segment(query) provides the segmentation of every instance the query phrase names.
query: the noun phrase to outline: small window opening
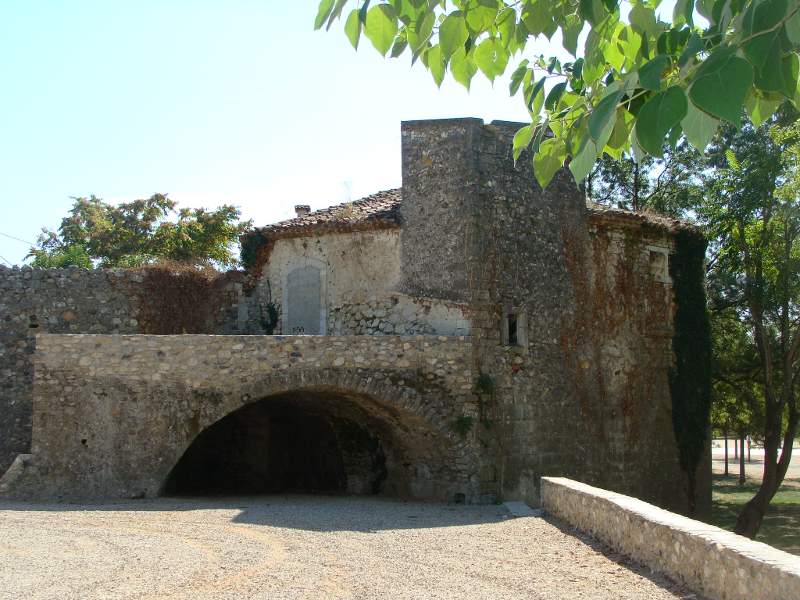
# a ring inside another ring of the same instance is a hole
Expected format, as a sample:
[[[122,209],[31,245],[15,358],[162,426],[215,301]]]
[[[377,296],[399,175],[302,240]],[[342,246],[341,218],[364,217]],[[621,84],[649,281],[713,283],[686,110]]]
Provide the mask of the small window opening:
[[[38,320],[36,315],[31,315],[29,318],[29,328],[34,329],[39,327],[39,325]]]
[[[508,345],[513,346],[519,345],[518,332],[518,320],[516,314],[507,314],[508,340]]]

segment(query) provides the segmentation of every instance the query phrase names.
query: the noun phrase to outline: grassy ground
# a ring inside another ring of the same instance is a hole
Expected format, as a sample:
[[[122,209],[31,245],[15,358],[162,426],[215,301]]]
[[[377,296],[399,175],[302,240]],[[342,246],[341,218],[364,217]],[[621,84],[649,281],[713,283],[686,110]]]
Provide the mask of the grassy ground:
[[[761,541],[788,552],[800,555],[800,479],[787,479],[772,501],[756,540]],[[744,485],[739,486],[737,477],[714,474],[713,479],[712,514],[712,524],[732,531],[738,515],[742,507],[758,490],[758,480],[749,479]]]

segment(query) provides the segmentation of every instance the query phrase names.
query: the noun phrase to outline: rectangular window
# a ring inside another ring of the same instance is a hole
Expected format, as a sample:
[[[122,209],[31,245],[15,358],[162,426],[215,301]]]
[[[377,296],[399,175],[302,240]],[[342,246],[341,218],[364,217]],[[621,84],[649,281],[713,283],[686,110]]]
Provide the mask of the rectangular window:
[[[518,320],[516,314],[508,314],[507,317],[508,344],[506,345],[515,346],[519,345],[518,332]]]

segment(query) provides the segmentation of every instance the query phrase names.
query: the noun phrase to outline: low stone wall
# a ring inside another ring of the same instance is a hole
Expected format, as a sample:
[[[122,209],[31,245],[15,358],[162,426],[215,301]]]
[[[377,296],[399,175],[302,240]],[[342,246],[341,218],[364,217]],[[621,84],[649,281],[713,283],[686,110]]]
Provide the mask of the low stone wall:
[[[713,599],[726,600],[786,600],[800,598],[800,558],[713,526],[669,512],[637,499],[563,478],[543,477],[541,481],[541,505],[550,514],[591,535],[654,570],[662,573]]]

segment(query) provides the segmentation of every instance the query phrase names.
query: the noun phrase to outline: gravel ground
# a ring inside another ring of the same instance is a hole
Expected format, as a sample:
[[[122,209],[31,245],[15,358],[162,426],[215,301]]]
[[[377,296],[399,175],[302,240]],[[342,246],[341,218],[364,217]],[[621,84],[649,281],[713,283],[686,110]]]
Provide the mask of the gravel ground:
[[[200,500],[165,499],[94,505],[0,503],[0,599],[165,599],[390,598],[661,599],[696,598],[684,589],[620,560],[592,541],[578,536],[556,522],[536,517],[510,518],[503,506],[471,506],[409,503],[368,498],[338,497],[276,496],[259,498]]]

